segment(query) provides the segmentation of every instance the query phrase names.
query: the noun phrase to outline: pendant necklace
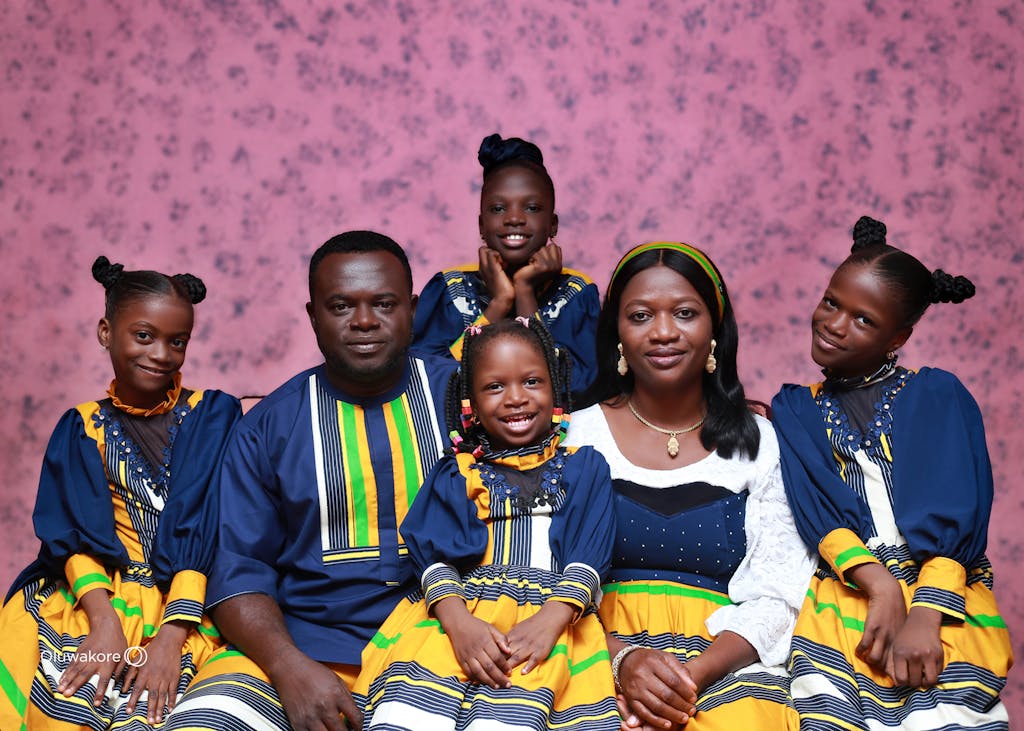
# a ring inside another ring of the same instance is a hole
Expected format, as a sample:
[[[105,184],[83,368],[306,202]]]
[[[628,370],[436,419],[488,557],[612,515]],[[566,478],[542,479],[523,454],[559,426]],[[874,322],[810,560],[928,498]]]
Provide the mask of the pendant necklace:
[[[658,432],[670,436],[666,446],[667,452],[670,457],[676,457],[679,451],[679,443],[677,439],[677,435],[688,433],[700,428],[703,424],[706,418],[706,414],[700,418],[697,422],[687,427],[675,430],[671,430],[660,427],[653,424],[641,416],[630,399],[627,402],[630,410],[636,419],[646,426]]]

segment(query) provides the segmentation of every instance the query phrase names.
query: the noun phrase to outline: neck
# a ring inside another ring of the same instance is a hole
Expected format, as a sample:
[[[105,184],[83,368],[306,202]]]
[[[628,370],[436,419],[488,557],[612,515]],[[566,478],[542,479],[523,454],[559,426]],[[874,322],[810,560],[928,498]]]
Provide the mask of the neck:
[[[328,382],[336,389],[347,395],[360,399],[372,399],[383,395],[395,388],[401,382],[404,372],[404,360],[399,366],[385,373],[365,381],[353,378],[351,373],[340,373],[327,364],[325,371]]]
[[[639,387],[627,395],[638,412],[649,421],[661,427],[670,429],[675,427],[686,428],[706,416],[706,405],[702,388],[691,388],[684,390],[674,390],[669,393],[655,393]]]

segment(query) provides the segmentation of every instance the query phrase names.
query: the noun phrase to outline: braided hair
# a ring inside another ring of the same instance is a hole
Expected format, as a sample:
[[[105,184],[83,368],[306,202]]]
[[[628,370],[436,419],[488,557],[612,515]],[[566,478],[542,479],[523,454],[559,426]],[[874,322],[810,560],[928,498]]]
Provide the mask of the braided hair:
[[[889,286],[897,306],[901,309],[904,327],[913,327],[932,303],[949,302],[958,304],[973,296],[976,290],[974,284],[964,276],[953,276],[940,269],[931,271],[914,256],[886,243],[886,226],[882,222],[863,215],[854,226],[851,253],[839,268],[851,264],[861,264],[870,265],[882,280]]]
[[[169,275],[150,270],[126,271],[123,265],[110,262],[107,257],[101,255],[92,264],[92,276],[105,288],[105,319],[112,320],[120,309],[130,302],[154,296],[174,296],[192,304],[197,304],[205,299],[207,292],[206,286],[200,278],[188,273]]]
[[[568,427],[568,416],[572,408],[572,400],[570,390],[571,363],[567,349],[558,347],[540,318],[536,314],[531,318],[506,319],[481,327],[468,327],[464,338],[460,367],[451,377],[448,384],[445,403],[446,425],[453,443],[451,450],[453,454],[461,452],[472,453],[479,457],[483,452],[487,434],[471,417],[470,396],[473,383],[473,365],[491,342],[502,337],[518,338],[536,348],[543,356],[550,375],[553,394],[554,417],[560,422],[557,426],[563,436]]]
[[[495,172],[501,169],[514,166],[527,168],[538,174],[543,180],[550,192],[553,206],[555,201],[554,184],[543,162],[543,154],[536,144],[517,137],[503,138],[496,132],[483,139],[478,151],[478,159],[483,169],[483,178],[484,183]]]

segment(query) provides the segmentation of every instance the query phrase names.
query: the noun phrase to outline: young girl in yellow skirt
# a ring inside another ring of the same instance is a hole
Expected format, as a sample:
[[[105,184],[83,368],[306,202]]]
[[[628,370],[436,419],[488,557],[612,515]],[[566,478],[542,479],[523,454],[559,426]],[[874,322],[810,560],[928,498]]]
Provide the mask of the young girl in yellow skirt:
[[[180,371],[193,327],[193,305],[206,297],[203,282],[190,274],[170,276],[151,271],[128,271],[100,256],[92,267],[93,276],[106,289],[106,310],[98,326],[98,340],[110,357],[115,377],[105,397],[67,410],[52,434],[45,455],[33,521],[41,544],[38,558],[15,580],[0,615],[0,729],[144,729],[159,725],[203,662],[220,643],[216,630],[203,615],[206,577],[213,556],[216,519],[216,472],[227,435],[240,413],[238,400],[219,391],[182,387]]]
[[[812,317],[812,359],[824,369],[825,381],[810,387],[786,385],[772,403],[786,487],[800,534],[822,559],[797,622],[791,655],[792,692],[804,731],[820,729],[1008,729],[1007,713],[999,697],[1012,659],[1008,634],[992,593],[992,571],[984,553],[994,488],[981,414],[973,398],[955,376],[937,368],[906,369],[897,365],[897,352],[931,302],[961,302],[975,293],[968,279],[930,271],[914,257],[885,243],[885,225],[864,216],[855,226],[853,252],[834,273]]]
[[[565,729],[571,731],[615,731],[619,726],[605,636],[596,613],[601,578],[608,567],[612,541],[611,486],[607,462],[590,447],[571,449],[560,445],[568,422],[568,358],[564,350],[557,350],[539,319],[516,319],[468,329],[461,366],[449,388],[448,406],[455,449],[428,476],[400,529],[422,583],[422,594],[402,601],[362,654],[362,670],[354,691],[365,699],[364,729]]]

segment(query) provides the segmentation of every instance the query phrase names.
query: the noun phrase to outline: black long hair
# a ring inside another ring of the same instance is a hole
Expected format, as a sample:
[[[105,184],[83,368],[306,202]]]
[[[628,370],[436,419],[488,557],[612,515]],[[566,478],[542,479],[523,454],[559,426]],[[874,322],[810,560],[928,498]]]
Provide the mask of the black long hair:
[[[523,318],[506,319],[480,327],[467,328],[463,341],[462,356],[459,368],[451,377],[447,388],[445,406],[446,426],[453,442],[452,453],[464,452],[480,454],[487,436],[478,424],[463,419],[463,409],[469,398],[472,388],[474,363],[490,342],[500,337],[508,336],[518,338],[529,344],[542,354],[549,371],[553,393],[553,406],[556,414],[568,415],[572,409],[572,400],[570,390],[571,363],[568,351],[563,348],[558,348],[539,316],[534,315],[525,326]],[[560,428],[565,429],[568,422],[566,417]]]
[[[931,271],[913,255],[886,243],[886,226],[882,222],[867,216],[862,216],[854,226],[851,253],[839,268],[851,264],[869,264],[890,289],[896,306],[900,308],[903,327],[914,326],[932,303],[960,303],[976,294],[974,284],[964,276],[953,276],[940,269]]]
[[[582,399],[585,405],[608,401],[613,404],[621,403],[633,390],[635,385],[632,370],[621,376],[617,370],[619,334],[618,319],[622,293],[629,281],[640,272],[655,266],[666,266],[680,274],[694,287],[712,315],[717,367],[714,373],[704,372],[702,382],[707,409],[707,415],[700,433],[701,444],[708,450],[716,450],[725,458],[731,458],[736,451],[753,459],[758,455],[760,432],[748,405],[737,368],[738,330],[728,291],[717,267],[706,255],[701,252],[717,276],[719,287],[697,260],[670,245],[655,247],[629,258],[632,252],[625,254],[609,285],[599,316],[596,339],[598,376]],[[717,291],[721,296],[721,308]]]

